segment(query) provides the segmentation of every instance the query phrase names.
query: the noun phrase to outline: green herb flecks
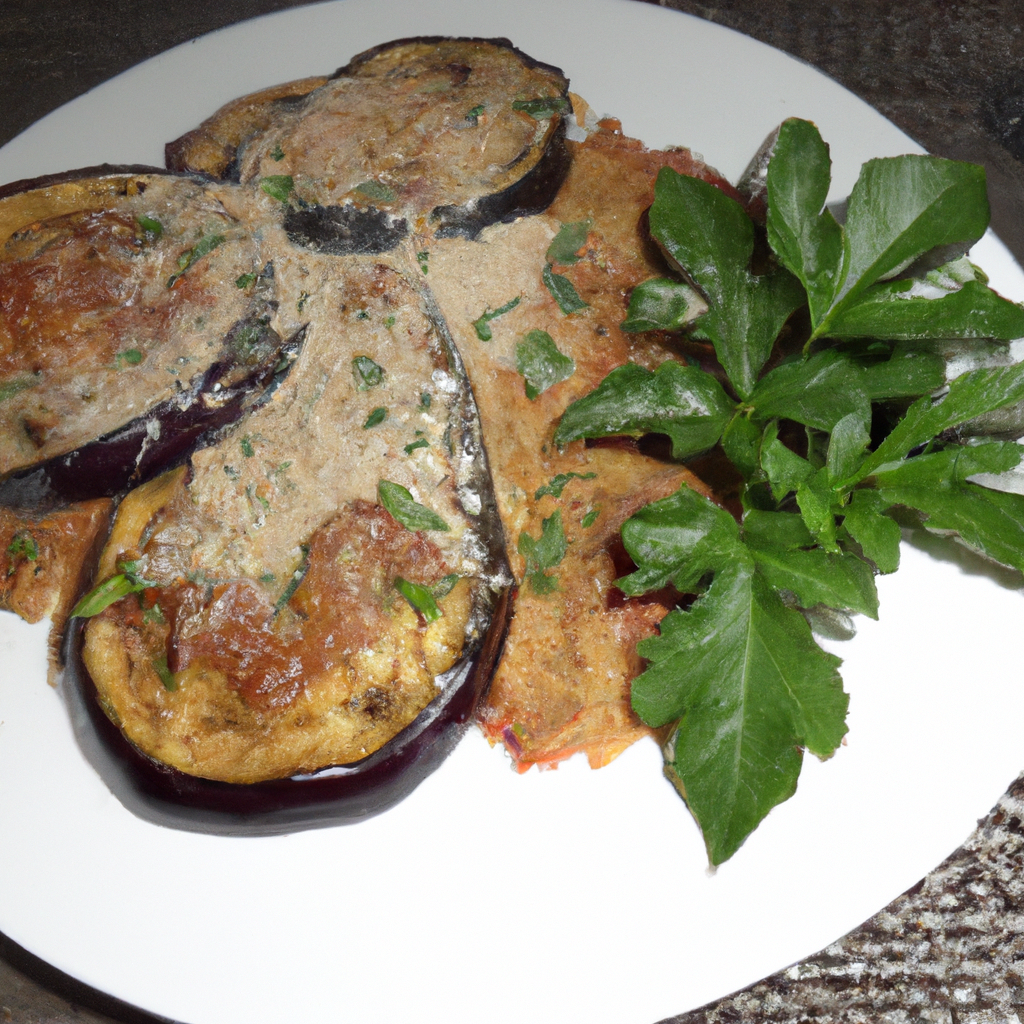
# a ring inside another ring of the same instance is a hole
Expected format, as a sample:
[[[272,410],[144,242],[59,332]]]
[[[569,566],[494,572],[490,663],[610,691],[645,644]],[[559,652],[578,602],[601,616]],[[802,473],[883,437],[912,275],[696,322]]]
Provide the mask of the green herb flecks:
[[[352,362],[354,380],[358,391],[364,391],[382,385],[384,377],[384,369],[368,356],[356,356]]]
[[[554,434],[556,443],[613,435],[666,434],[678,460],[718,446],[739,477],[740,518],[687,488],[636,512],[622,527],[623,543],[637,569],[617,584],[630,597],[672,586],[696,600],[664,618],[659,634],[638,646],[648,666],[632,685],[633,708],[649,726],[670,728],[665,767],[702,828],[712,864],[731,857],[768,811],[795,791],[803,749],[827,759],[842,741],[847,703],[835,658],[819,648],[809,626],[823,610],[877,616],[875,575],[898,567],[900,530],[889,511],[916,514],[927,527],[951,533],[998,562],[1024,570],[1024,496],[983,487],[975,478],[996,479],[1022,462],[1019,445],[969,437],[970,424],[1024,400],[1024,364],[978,368],[946,384],[947,367],[933,340],[986,338],[981,353],[1024,334],[1024,308],[998,296],[960,253],[984,232],[989,217],[981,169],[914,155],[868,162],[854,188],[843,226],[825,208],[830,174],[828,150],[812,124],[794,120],[782,124],[767,171],[767,236],[773,254],[754,271],[755,229],[739,204],[705,182],[664,169],[659,173],[650,220],[652,235],[687,282],[656,279],[635,290],[626,327],[684,330],[713,346],[720,366],[715,373],[669,361],[654,371],[628,364],[613,371],[594,391],[568,407]],[[785,324],[799,307],[809,327],[801,337]],[[698,288],[708,308],[693,305],[689,284]],[[935,257],[953,249],[950,263]]]
[[[432,586],[432,593],[436,599],[441,600],[451,592],[457,584],[461,578],[458,574],[453,573],[445,576]]]
[[[559,350],[548,333],[541,330],[532,330],[516,345],[516,360],[517,370],[524,379],[526,395],[530,400],[534,400],[554,385],[570,377],[575,371],[575,362]]]
[[[554,96],[512,101],[512,109],[524,113],[536,120],[544,120],[549,119],[555,115],[566,113],[571,109],[571,105],[566,97]]]
[[[581,526],[584,528],[589,528],[594,525],[600,515],[601,509],[599,505],[587,511],[581,520]]]
[[[155,241],[161,237],[163,232],[163,225],[159,220],[143,215],[136,217],[137,224],[147,238],[147,240]]]
[[[299,566],[292,573],[286,586],[275,603],[275,613],[279,612],[287,605],[307,574],[310,568],[309,549],[308,545],[300,545],[302,556]]]
[[[235,282],[236,287],[240,289],[245,289],[251,286],[257,279],[257,275],[251,272],[240,275]]]
[[[280,145],[280,143],[277,143],[269,155],[276,163],[285,158],[285,154]]]
[[[547,570],[556,568],[562,561],[567,551],[567,542],[562,522],[560,510],[556,510],[552,516],[542,521],[541,534],[539,538],[535,538],[524,531],[520,535],[517,542],[517,550],[525,560],[524,579],[528,581],[533,592],[538,595],[543,596],[558,590],[557,576],[548,574]]]
[[[419,267],[424,275],[428,274],[429,268],[429,251],[423,250],[416,252],[415,256]]]
[[[370,429],[379,425],[384,422],[387,417],[387,408],[380,406],[373,409],[367,418],[363,425],[363,429]]]
[[[546,263],[542,273],[542,279],[563,314],[569,315],[588,307],[589,304],[580,297],[575,287],[569,279],[563,275],[555,273],[550,263]]]
[[[207,233],[196,244],[180,255],[177,262],[178,272],[168,277],[167,288],[171,288],[192,265],[222,244],[226,239],[224,235],[216,233]]]
[[[161,681],[166,691],[173,692],[178,689],[178,684],[174,674],[169,668],[166,654],[161,654],[152,658],[151,663],[154,670]]]
[[[558,263],[564,265],[572,265],[580,260],[579,251],[586,242],[593,225],[592,219],[562,224],[546,253],[546,257],[549,263]]]
[[[426,623],[432,623],[441,617],[442,613],[434,594],[430,588],[409,581],[401,577],[396,577],[394,583],[395,587],[416,611],[422,615]]]
[[[28,530],[21,530],[15,533],[7,548],[7,553],[13,558],[21,557],[34,562],[39,556],[38,544]]]
[[[570,472],[557,475],[550,480],[548,484],[542,486],[535,492],[534,499],[538,500],[545,495],[550,495],[556,498],[560,498],[566,485],[573,479],[586,480],[595,478],[597,474],[593,472],[582,474]]]
[[[42,378],[41,374],[33,374],[33,375],[17,377],[6,381],[0,382],[0,402],[3,402],[26,390],[30,389],[40,383]]]
[[[72,610],[69,616],[86,618],[95,616],[117,601],[132,594],[140,593],[145,590],[159,586],[156,582],[144,578],[141,574],[139,561],[129,561],[118,564],[120,572],[97,585],[94,589],[81,598]]]
[[[473,326],[479,340],[486,342],[492,340],[493,335],[489,325],[491,321],[509,312],[521,302],[521,296],[516,296],[505,304],[494,310],[488,308],[477,320],[473,321]]]
[[[122,369],[128,366],[137,366],[142,362],[144,357],[142,352],[138,349],[133,348],[118,352],[115,357],[115,364],[118,369]]]
[[[260,179],[260,188],[265,194],[282,203],[289,203],[294,191],[294,181],[291,175],[272,175]]]
[[[382,479],[378,485],[378,496],[381,504],[402,526],[411,531],[449,531],[450,527],[440,515],[414,500],[410,491],[402,485]]]
[[[353,190],[368,199],[378,202],[391,202],[396,198],[397,194],[393,188],[381,182],[374,180],[369,180],[355,186]]]
[[[405,445],[403,449],[406,455],[411,455],[414,451],[425,448],[429,448],[429,442],[425,437],[421,437],[406,445]]]

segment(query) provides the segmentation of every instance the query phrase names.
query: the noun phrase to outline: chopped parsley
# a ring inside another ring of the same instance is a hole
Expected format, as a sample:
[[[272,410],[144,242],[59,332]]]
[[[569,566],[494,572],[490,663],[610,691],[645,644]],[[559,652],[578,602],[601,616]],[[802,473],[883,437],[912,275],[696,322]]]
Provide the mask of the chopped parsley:
[[[369,429],[377,426],[384,422],[387,417],[387,409],[384,407],[376,407],[371,411],[363,425],[363,429]]]
[[[526,394],[530,400],[534,400],[551,387],[571,376],[575,370],[575,362],[559,350],[548,333],[541,330],[533,330],[528,333],[516,347],[516,361],[517,369],[524,379]]]
[[[473,321],[473,326],[479,340],[486,342],[492,340],[492,332],[489,325],[491,321],[509,312],[521,302],[521,296],[516,296],[497,309],[493,310],[487,309],[477,320]]]
[[[368,356],[357,356],[352,361],[354,381],[358,390],[365,391],[381,385],[384,377],[384,371],[382,367]]]

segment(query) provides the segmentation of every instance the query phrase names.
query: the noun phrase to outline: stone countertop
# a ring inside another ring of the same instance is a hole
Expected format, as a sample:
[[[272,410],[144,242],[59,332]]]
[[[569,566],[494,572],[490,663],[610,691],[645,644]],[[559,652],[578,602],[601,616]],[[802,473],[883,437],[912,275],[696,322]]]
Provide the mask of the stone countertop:
[[[1024,776],[1016,781],[960,849],[901,897],[823,951],[739,993],[671,1019],[672,1024],[737,1024],[741,1022],[948,1022],[952,1024],[1000,1024],[1024,1021]],[[738,30],[815,65],[861,97],[934,154],[981,163],[987,168],[994,228],[1020,262],[1024,262],[1024,10],[1018,0],[939,2],[928,0],[723,0],[719,4],[663,0],[664,5]],[[246,18],[300,5],[296,0],[220,0],[215,4],[190,0],[4,0],[0,7],[0,145],[58,106],[140,61],[202,34]],[[0,934],[0,1024],[133,1024],[158,1020],[74,983]]]

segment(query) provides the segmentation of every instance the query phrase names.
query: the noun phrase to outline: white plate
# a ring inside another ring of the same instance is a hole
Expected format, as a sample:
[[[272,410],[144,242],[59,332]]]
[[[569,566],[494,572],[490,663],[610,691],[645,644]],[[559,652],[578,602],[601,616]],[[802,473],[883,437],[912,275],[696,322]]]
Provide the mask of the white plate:
[[[654,744],[640,744],[600,773],[572,761],[556,772],[515,776],[505,757],[471,732],[444,767],[398,808],[366,824],[271,839],[231,840],[174,832],[143,823],[122,809],[78,755],[58,696],[44,684],[44,630],[0,615],[0,931],[69,974],[141,1007],[193,1024],[372,1021],[646,1024],[728,993],[827,945],[914,883],[962,841],[1022,767],[1019,725],[1024,713],[1014,640],[1022,595],[906,548],[901,572],[880,582],[882,617],[841,650],[851,702],[849,744],[827,765],[808,760],[796,798],[777,809],[735,858],[711,877],[697,829],[660,774]],[[837,164],[835,198],[849,190],[862,160],[918,148],[883,118],[817,71],[745,37],[674,12],[624,0],[388,0],[345,0],[294,10],[232,27],[154,58],[48,116],[0,151],[0,182],[104,161],[160,163],[163,145],[234,96],[276,82],[332,70],[360,50],[391,38],[418,34],[503,35],[539,59],[559,65],[598,112],[619,115],[627,132],[654,145],[687,144],[734,179],[769,130],[787,115],[809,117],[820,125]],[[1024,299],[1024,277],[998,242],[987,238],[974,252],[1003,293]]]

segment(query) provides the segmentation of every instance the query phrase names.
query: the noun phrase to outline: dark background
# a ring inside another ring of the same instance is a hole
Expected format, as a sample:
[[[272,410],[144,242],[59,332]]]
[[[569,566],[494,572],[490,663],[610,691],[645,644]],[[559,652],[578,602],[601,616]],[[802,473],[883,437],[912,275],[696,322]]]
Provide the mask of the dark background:
[[[867,101],[934,154],[981,163],[987,168],[994,227],[1018,259],[1024,263],[1024,14],[1020,0],[945,2],[938,0],[725,0],[718,4],[665,0],[665,5],[734,28],[815,65]],[[0,145],[51,110],[148,57],[225,25],[302,4],[291,0],[0,0]],[[0,1024],[101,1024],[100,1010],[127,1021],[155,1019],[118,1006],[58,975],[0,934]],[[862,983],[837,984],[833,1009],[813,1018],[791,1001],[803,998],[796,987],[783,980],[765,998],[748,995],[691,1016],[694,1021],[893,1020]],[[931,981],[909,982],[893,1005],[930,1011],[925,1019],[957,1022],[977,1008],[1000,1022],[1024,1004],[975,993],[969,1005],[933,979],[966,971],[970,954],[965,945],[943,945],[936,936],[921,948]],[[1016,842],[996,815],[971,841],[989,836],[956,852],[976,880],[991,886],[995,859],[1009,857],[1012,878],[1001,882],[1006,901],[1021,898],[1019,858],[1006,844]],[[1024,938],[1011,933],[1009,944],[1017,953],[977,953],[989,965],[991,992],[1024,990],[1016,965]],[[878,946],[869,968],[884,976],[886,948]],[[925,900],[924,910],[941,911],[927,904],[929,885],[923,885],[913,898]],[[949,917],[951,930],[961,926],[956,917]],[[1008,915],[1024,909],[1006,906]]]

